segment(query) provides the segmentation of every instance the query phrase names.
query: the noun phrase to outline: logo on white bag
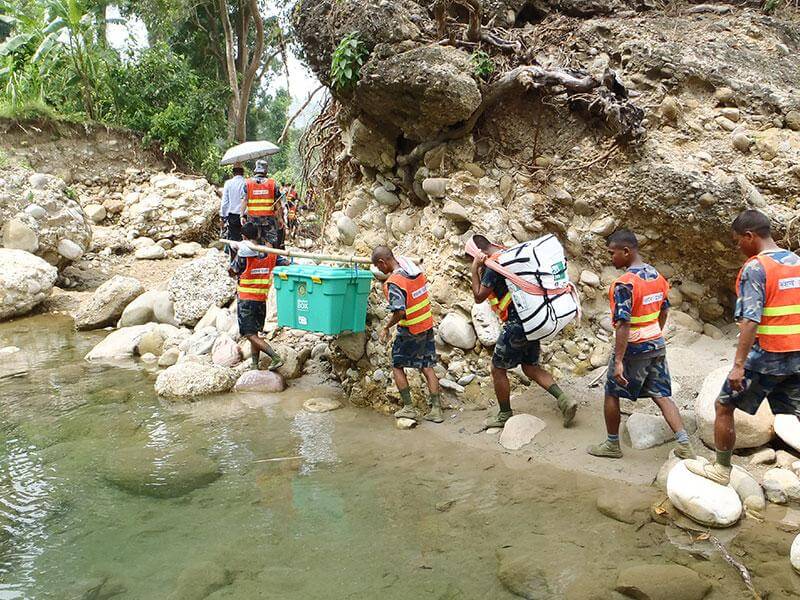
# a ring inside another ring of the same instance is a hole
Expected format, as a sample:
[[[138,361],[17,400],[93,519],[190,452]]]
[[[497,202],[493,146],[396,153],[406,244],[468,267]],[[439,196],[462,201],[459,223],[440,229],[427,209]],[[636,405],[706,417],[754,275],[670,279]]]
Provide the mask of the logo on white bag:
[[[664,299],[664,295],[661,291],[656,293],[650,294],[643,297],[642,304],[651,304],[662,301]]]
[[[778,281],[778,286],[780,290],[784,290],[800,288],[800,277],[793,277],[789,278],[783,278]]]

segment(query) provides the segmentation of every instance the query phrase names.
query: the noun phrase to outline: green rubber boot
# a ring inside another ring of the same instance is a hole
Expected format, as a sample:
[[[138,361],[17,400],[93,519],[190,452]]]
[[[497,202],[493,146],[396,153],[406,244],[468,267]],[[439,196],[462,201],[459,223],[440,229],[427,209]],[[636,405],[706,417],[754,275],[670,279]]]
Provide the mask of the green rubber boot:
[[[578,404],[576,400],[565,395],[562,395],[558,400],[558,407],[562,414],[562,419],[563,427],[567,428],[571,425],[575,417],[578,408]]]
[[[268,370],[275,371],[285,364],[282,358],[277,356],[271,358],[270,366],[268,366]]]
[[[619,442],[614,443],[607,439],[599,445],[591,446],[586,450],[589,454],[597,457],[612,458],[622,458],[623,455],[620,447]]]
[[[251,369],[255,370],[259,370],[259,364],[260,352],[257,352],[251,356]]]
[[[717,463],[711,464],[705,463],[698,460],[687,460],[684,464],[689,471],[695,474],[710,480],[721,485],[726,486],[729,484],[732,467],[728,466],[724,466]]]
[[[428,421],[436,423],[442,423],[444,419],[443,420],[443,415],[442,410],[440,405],[434,404],[430,409],[430,410],[423,418]]]
[[[681,459],[696,459],[696,454],[690,442],[683,443],[677,442],[674,449],[675,456]]]
[[[394,413],[394,418],[406,418],[410,419],[417,420],[418,416],[416,409],[411,405],[406,405]]]
[[[513,414],[512,410],[507,411],[499,411],[496,415],[492,417],[488,417],[484,422],[484,424],[487,429],[492,428],[503,428],[508,420]]]

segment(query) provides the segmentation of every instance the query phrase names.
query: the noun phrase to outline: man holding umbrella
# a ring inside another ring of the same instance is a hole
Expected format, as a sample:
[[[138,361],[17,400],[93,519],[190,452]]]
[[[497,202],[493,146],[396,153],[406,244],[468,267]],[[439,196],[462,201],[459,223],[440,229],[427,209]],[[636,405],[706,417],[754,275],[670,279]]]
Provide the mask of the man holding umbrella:
[[[246,221],[253,223],[258,227],[260,239],[268,241],[273,247],[279,245],[278,232],[283,226],[283,217],[280,203],[276,197],[277,187],[275,180],[267,177],[267,164],[265,160],[257,160],[254,171],[253,177],[246,180],[246,202],[245,207]]]

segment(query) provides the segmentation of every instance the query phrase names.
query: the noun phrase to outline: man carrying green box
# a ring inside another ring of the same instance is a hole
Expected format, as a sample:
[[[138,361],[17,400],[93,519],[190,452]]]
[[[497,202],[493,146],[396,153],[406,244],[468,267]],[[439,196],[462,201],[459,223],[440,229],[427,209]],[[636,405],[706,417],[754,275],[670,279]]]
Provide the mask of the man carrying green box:
[[[404,406],[393,415],[397,418],[409,418],[417,421],[418,415],[412,403],[411,394],[404,367],[420,369],[426,380],[430,393],[429,401],[430,411],[422,418],[437,423],[443,422],[439,383],[433,368],[437,361],[433,330],[434,324],[426,278],[421,269],[411,261],[402,257],[398,259],[387,246],[378,246],[373,250],[372,263],[383,273],[390,276],[383,287],[392,315],[379,335],[381,342],[387,342],[391,327],[397,325],[397,331],[392,348],[392,359],[393,375]]]

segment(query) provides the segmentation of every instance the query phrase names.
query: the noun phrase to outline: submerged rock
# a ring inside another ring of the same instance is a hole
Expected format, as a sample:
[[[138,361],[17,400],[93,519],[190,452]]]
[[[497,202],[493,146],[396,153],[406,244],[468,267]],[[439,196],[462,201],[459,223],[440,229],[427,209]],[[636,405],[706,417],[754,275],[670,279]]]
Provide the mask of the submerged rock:
[[[500,445],[509,450],[517,450],[531,442],[536,435],[546,427],[545,422],[537,417],[527,414],[517,414],[508,419],[502,432],[499,441]]]
[[[639,600],[702,600],[712,588],[711,583],[702,579],[695,571],[681,565],[669,564],[667,565],[643,565],[626,568],[620,571],[615,589],[626,596]]]
[[[332,411],[342,407],[342,403],[338,399],[328,398],[313,398],[304,402],[303,407],[307,412],[319,413]]]
[[[79,330],[95,329],[114,323],[119,319],[127,305],[144,291],[142,284],[135,278],[116,275],[109,280],[99,286],[90,299],[82,303],[75,316],[76,326]]]
[[[184,361],[167,368],[158,375],[155,384],[155,389],[158,395],[169,397],[190,399],[197,396],[226,392],[230,390],[236,382],[235,373],[232,369],[211,363],[192,361]]]
[[[114,450],[108,455],[105,468],[104,477],[108,482],[130,494],[160,498],[172,498],[179,497],[205,486],[217,480],[222,474],[218,466],[208,458],[193,451],[155,448],[144,446]]]
[[[596,505],[599,512],[611,518],[624,523],[633,524],[641,524],[650,520],[650,509],[658,494],[655,490],[648,488],[622,487],[617,486],[605,488],[598,493]]]
[[[0,320],[24,314],[28,312],[44,300],[50,295],[58,274],[56,269],[44,260],[25,251],[0,248]]]
[[[730,370],[726,365],[711,372],[705,379],[699,394],[695,401],[695,412],[699,434],[703,441],[709,446],[714,447],[715,401]],[[751,448],[763,446],[771,440],[773,435],[773,424],[775,419],[765,399],[755,415],[751,415],[739,410],[734,411],[734,418],[736,433],[736,443],[735,448]]]
[[[735,490],[730,487],[720,485],[690,472],[682,461],[670,471],[667,481],[667,493],[672,504],[682,512],[699,523],[713,527],[728,527],[736,523],[741,516],[742,504]]]
[[[497,574],[498,578],[504,587],[511,593],[522,598],[533,600],[552,598],[552,593],[544,570],[538,566],[538,562],[534,556],[526,555],[513,555],[507,553],[500,557]]]

